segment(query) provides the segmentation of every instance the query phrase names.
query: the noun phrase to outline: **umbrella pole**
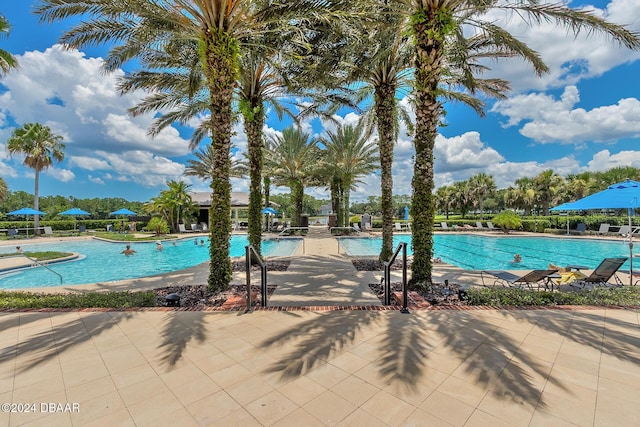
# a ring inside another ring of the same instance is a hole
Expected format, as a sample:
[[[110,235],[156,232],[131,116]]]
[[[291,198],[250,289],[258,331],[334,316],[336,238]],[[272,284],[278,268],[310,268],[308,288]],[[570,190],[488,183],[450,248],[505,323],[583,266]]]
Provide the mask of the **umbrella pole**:
[[[632,240],[633,236],[633,232],[631,214],[631,207],[628,211],[629,229],[629,240],[630,260],[629,281],[629,285],[632,286],[633,284],[633,244]]]

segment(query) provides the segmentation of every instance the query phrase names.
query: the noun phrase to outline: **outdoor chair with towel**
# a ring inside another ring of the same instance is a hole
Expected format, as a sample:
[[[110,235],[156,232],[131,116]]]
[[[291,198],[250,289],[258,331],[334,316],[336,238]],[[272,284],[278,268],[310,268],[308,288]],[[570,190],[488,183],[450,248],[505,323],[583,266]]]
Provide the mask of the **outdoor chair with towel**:
[[[628,259],[627,257],[621,257],[617,258],[605,258],[596,268],[591,274],[583,279],[577,280],[569,284],[575,287],[583,288],[587,285],[600,286],[622,286],[623,282],[617,277],[616,273],[620,268]],[[614,279],[614,283],[609,283],[612,277]]]
[[[494,277],[494,286],[499,285],[506,287],[527,288],[533,290],[535,286],[538,290],[542,284],[546,290],[547,289],[553,286],[552,277],[559,270],[555,269],[551,269],[547,270],[533,270],[523,275],[516,274],[502,270],[489,270],[481,271],[481,277],[483,285],[488,286],[485,282],[484,276],[489,275]]]

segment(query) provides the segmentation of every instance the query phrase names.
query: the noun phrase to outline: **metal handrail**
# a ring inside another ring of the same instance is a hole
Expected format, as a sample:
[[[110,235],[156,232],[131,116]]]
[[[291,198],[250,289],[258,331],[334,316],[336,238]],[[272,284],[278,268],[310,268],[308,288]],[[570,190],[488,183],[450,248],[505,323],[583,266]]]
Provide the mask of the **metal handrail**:
[[[389,260],[384,262],[384,305],[391,305],[391,287],[390,272],[391,266],[402,249],[403,259],[402,281],[403,285],[402,289],[403,295],[403,306],[401,310],[402,313],[409,313],[408,307],[407,270],[407,242],[401,242]]]
[[[309,230],[309,227],[303,227],[297,226],[295,227],[287,227],[281,231],[278,235],[278,237],[282,236],[284,233],[290,230]],[[302,242],[302,246],[303,254],[307,253],[306,252],[305,244],[305,240],[303,237]]]
[[[255,249],[252,245],[245,246],[246,260],[245,267],[246,265],[246,285],[247,293],[246,312],[251,311],[252,304],[251,303],[251,269],[252,253],[261,268],[261,307],[267,307],[267,267]]]
[[[39,266],[44,268],[48,270],[58,276],[60,280],[60,284],[62,285],[63,283],[63,279],[61,275],[53,270],[43,263],[42,263],[37,260],[30,257],[23,253],[19,253],[15,255],[26,257],[32,263],[31,267]]]

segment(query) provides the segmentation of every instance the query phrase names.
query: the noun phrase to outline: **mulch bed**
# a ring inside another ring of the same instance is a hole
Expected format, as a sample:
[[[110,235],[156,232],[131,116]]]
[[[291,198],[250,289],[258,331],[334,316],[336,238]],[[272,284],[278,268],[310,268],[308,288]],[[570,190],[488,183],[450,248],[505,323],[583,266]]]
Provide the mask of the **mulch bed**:
[[[246,304],[246,285],[231,285],[226,291],[220,292],[212,292],[208,290],[207,285],[181,285],[158,288],[153,290],[156,297],[156,305],[161,307],[168,305],[166,301],[166,296],[172,294],[176,294],[180,296],[180,307],[198,308],[211,307],[221,307],[232,301],[234,305],[242,304]],[[286,271],[292,259],[267,260],[267,271]],[[256,306],[260,304],[260,285],[252,285],[252,306]],[[244,261],[232,262],[233,271],[245,271],[246,266]],[[276,288],[276,285],[267,285],[267,300],[272,295]],[[252,265],[252,271],[259,271],[260,267],[257,265]]]
[[[408,292],[408,305],[420,306],[437,305],[441,306],[446,305],[467,305],[461,296],[464,292],[458,284],[430,283]],[[354,267],[359,271],[384,271],[384,264],[376,259],[357,258],[352,260]],[[391,305],[402,305],[402,282],[391,282]],[[384,303],[384,287],[382,283],[369,284],[369,288],[376,294],[382,303]],[[391,270],[402,270],[402,263],[400,260],[396,260],[391,266]],[[410,268],[411,259],[408,262],[408,268]]]

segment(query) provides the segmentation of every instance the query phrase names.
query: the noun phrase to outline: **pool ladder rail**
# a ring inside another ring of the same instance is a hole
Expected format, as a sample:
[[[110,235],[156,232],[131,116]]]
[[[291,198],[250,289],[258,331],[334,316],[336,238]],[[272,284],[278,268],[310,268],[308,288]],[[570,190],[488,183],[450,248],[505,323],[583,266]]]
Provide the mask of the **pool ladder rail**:
[[[40,267],[44,268],[49,271],[58,276],[61,286],[63,283],[63,279],[61,275],[46,265],[46,264],[39,261],[30,257],[23,253],[17,253],[13,256],[19,257],[23,257],[27,259],[30,263],[29,265],[26,265],[21,268],[33,268]]]

